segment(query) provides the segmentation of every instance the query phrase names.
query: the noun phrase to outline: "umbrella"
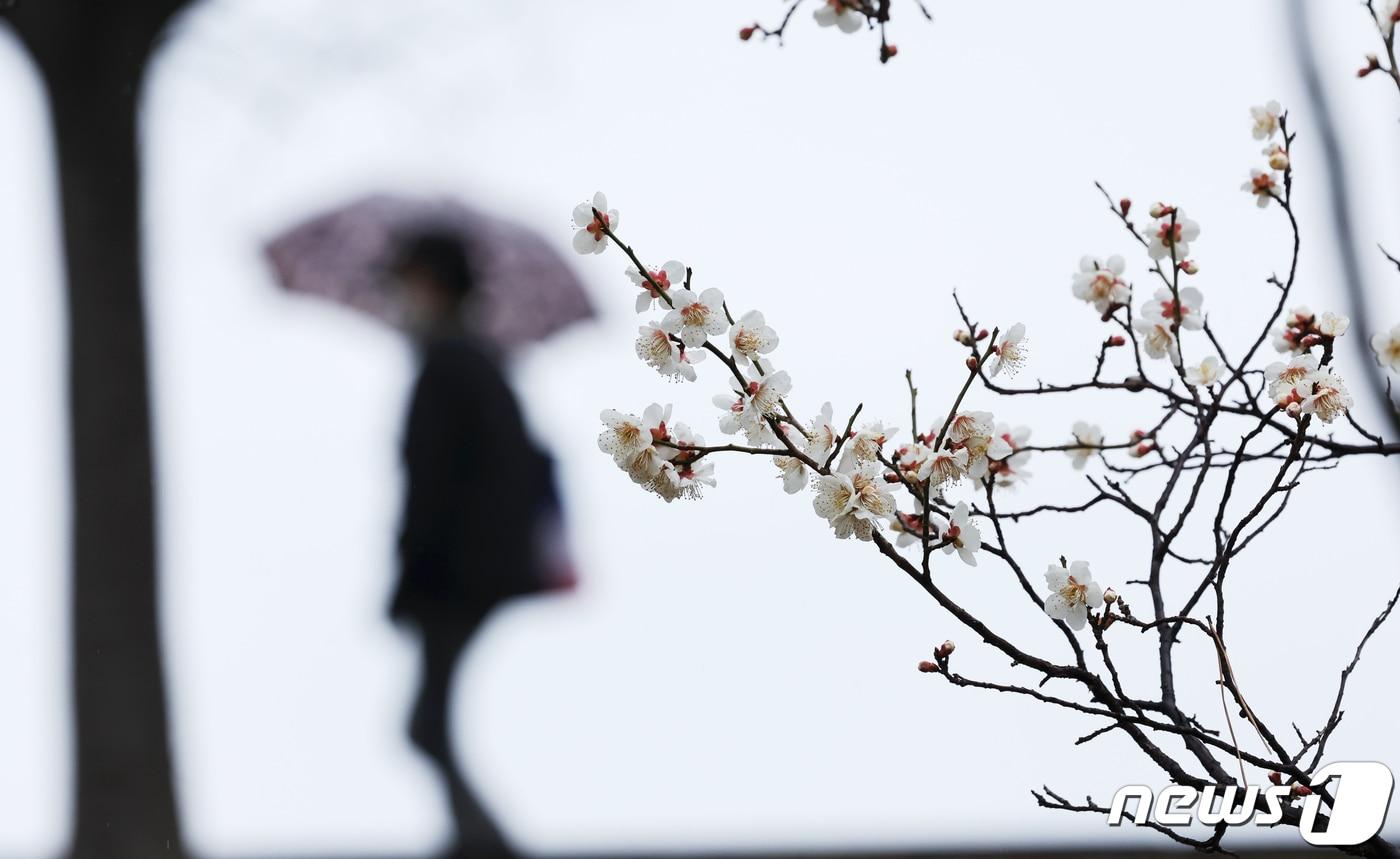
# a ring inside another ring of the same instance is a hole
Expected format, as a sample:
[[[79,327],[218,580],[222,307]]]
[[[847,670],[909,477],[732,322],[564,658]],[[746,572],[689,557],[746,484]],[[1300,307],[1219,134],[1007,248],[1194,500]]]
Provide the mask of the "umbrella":
[[[480,298],[474,321],[478,331],[504,349],[542,339],[573,322],[592,317],[593,310],[581,283],[564,261],[538,233],[517,224],[489,215],[449,198],[418,199],[378,193],[313,218],[277,236],[264,249],[281,285],[291,291],[316,295],[349,305],[397,327],[403,320],[403,309],[385,274],[402,238],[421,232],[460,234],[477,278]]]

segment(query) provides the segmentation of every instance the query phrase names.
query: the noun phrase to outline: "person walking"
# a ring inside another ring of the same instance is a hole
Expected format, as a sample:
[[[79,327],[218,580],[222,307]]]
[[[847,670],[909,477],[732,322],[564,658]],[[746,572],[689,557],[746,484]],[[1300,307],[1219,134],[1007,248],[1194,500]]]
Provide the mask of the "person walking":
[[[493,609],[511,597],[550,587],[543,533],[558,511],[549,458],[530,441],[516,400],[489,346],[471,332],[475,280],[459,236],[424,234],[404,241],[391,269],[406,311],[406,325],[420,352],[421,365],[409,407],[403,449],[407,488],[398,544],[399,575],[390,610],[392,618],[416,628],[422,648],[421,674],[409,726],[410,740],[431,760],[447,787],[458,835],[452,856],[510,856],[504,839],[455,764],[449,729],[451,682],[461,655]]]

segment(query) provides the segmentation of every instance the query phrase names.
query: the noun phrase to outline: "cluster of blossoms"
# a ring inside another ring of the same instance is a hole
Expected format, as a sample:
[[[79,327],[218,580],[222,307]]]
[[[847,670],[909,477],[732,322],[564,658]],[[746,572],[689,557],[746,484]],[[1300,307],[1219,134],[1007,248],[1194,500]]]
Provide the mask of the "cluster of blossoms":
[[[1330,360],[1334,340],[1344,335],[1351,325],[1348,317],[1327,312],[1318,316],[1306,307],[1298,306],[1288,311],[1281,327],[1274,332],[1273,343],[1277,351],[1293,356],[1287,363],[1279,362],[1270,365],[1265,371],[1269,397],[1289,414],[1295,417],[1313,413],[1326,424],[1346,414],[1354,403],[1343,379],[1330,366],[1323,366],[1323,362]],[[1321,347],[1324,357],[1321,363],[1312,353],[1314,349]]]
[[[705,445],[703,438],[695,434],[682,422],[668,427],[672,407],[653,404],[646,409],[641,417],[605,409],[600,416],[605,428],[598,438],[599,449],[612,456],[615,464],[629,475],[633,481],[669,501],[679,498],[699,498],[704,485],[715,486],[712,463],[704,460],[697,450]]]
[[[1258,206],[1263,209],[1272,201],[1281,199],[1283,177],[1273,171],[1288,171],[1290,167],[1288,148],[1289,139],[1285,127],[1286,117],[1277,101],[1270,101],[1265,104],[1250,108],[1253,122],[1252,132],[1255,139],[1267,141],[1262,153],[1266,158],[1269,169],[1252,168],[1248,179],[1240,188],[1254,195]],[[1282,144],[1274,142],[1274,137],[1281,132],[1284,139]]]
[[[640,416],[604,410],[599,446],[635,482],[667,501],[699,497],[704,487],[715,485],[711,455],[720,449],[767,455],[776,466],[784,491],[792,495],[811,489],[813,509],[838,537],[872,541],[878,531],[889,529],[900,547],[916,543],[928,550],[939,549],[975,567],[983,540],[967,502],[946,500],[944,492],[966,480],[989,491],[1013,487],[1027,478],[1029,428],[998,424],[990,411],[954,410],[945,423],[898,445],[899,429],[877,420],[838,429],[830,402],[807,422],[796,420],[785,402],[794,385],[788,371],[775,369],[771,357],[781,341],[762,313],[753,309],[734,320],[719,289],[691,290],[691,271],[674,259],[657,268],[642,265],[613,232],[619,219],[601,193],[574,210],[576,251],[597,254],[616,241],[633,262],[624,272],[638,292],[634,305],[637,313],[661,312],[640,328],[635,351],[644,363],[670,380],[696,381],[695,365],[709,353],[725,364],[731,375],[728,392],[713,397],[721,433],[742,437],[743,445],[706,448],[703,440],[682,423],[671,423],[671,406],[651,405]],[[1025,325],[1017,323],[995,338],[982,360],[969,363],[971,373],[1014,374],[1029,357]],[[900,512],[894,489],[907,488],[911,510]],[[994,336],[986,331],[965,337],[968,343]]]

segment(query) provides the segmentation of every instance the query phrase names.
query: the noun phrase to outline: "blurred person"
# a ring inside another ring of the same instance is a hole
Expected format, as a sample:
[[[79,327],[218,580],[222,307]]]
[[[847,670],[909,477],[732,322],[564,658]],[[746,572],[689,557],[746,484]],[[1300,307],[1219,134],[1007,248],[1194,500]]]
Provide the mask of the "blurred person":
[[[516,400],[491,349],[472,326],[476,279],[460,236],[443,234],[414,235],[403,242],[391,269],[421,361],[408,413],[403,449],[408,487],[398,543],[399,575],[390,610],[393,619],[416,628],[422,647],[421,675],[409,725],[409,737],[438,770],[447,785],[457,837],[449,856],[511,856],[500,832],[475,797],[454,761],[448,721],[454,671],[464,650],[494,608],[513,596],[560,586],[547,534],[556,530],[558,509],[550,459],[530,441]]]

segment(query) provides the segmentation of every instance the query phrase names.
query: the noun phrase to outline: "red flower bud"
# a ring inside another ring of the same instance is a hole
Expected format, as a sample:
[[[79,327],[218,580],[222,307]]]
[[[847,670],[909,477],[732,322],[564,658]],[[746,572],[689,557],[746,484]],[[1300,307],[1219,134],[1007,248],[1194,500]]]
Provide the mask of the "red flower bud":
[[[900,482],[899,476],[893,472],[887,472],[884,476],[884,481],[891,484]]]
[[[970,357],[966,359],[966,366],[971,370],[975,370],[979,367],[979,362],[978,358],[974,357]]]
[[[1295,796],[1308,796],[1313,794],[1313,790],[1307,786],[1300,783],[1295,783],[1292,787],[1292,794]]]
[[[934,662],[925,660],[918,663],[917,669],[923,673],[937,673],[939,669],[938,665]]]
[[[1132,203],[1130,199],[1126,197],[1119,200],[1119,211],[1125,216],[1129,213]]]
[[[1124,337],[1120,335],[1113,335],[1108,339],[1107,344],[1111,347],[1120,347],[1125,345],[1126,341]]]
[[[1273,771],[1268,774],[1268,779],[1272,784],[1277,786],[1282,784],[1282,774],[1276,771]]]
[[[739,32],[739,38],[743,41],[747,41],[751,39],[756,32],[756,28],[752,26],[742,28]]]
[[[892,44],[882,45],[881,54],[882,61],[886,61],[891,58],[897,55],[898,49],[896,45]]]
[[[976,339],[980,341],[985,339],[990,336],[988,329],[983,328],[978,331]]]
[[[956,647],[953,641],[947,640],[936,648],[935,654],[938,659],[945,659],[953,653]]]

